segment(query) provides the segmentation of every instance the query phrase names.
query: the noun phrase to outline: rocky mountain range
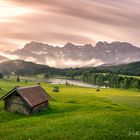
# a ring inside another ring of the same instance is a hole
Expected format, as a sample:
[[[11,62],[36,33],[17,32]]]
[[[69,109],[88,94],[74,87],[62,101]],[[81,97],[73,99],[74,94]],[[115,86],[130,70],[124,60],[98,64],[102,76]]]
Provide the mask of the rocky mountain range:
[[[13,52],[9,51],[4,52],[2,58],[3,60],[9,58],[9,59],[14,58],[27,61],[31,61],[35,63],[48,65],[49,66],[60,68],[73,67],[87,67],[96,66],[104,64],[110,64],[114,65],[119,64],[140,61],[140,48],[137,47],[125,42],[114,42],[110,43],[104,42],[98,42],[94,47],[90,44],[83,45],[75,45],[71,43],[68,43],[62,47],[58,47],[58,46],[55,47],[50,45],[37,42],[31,42],[27,44],[22,48],[14,51]],[[1,58],[0,56],[0,60],[1,62]]]

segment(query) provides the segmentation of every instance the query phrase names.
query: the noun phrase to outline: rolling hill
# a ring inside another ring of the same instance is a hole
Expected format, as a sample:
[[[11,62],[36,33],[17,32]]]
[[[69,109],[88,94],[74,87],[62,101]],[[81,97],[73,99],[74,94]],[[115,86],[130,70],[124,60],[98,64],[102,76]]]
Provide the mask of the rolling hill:
[[[139,132],[140,120],[140,101],[139,90],[133,90],[113,89],[109,88],[103,89],[99,92],[92,88],[85,88],[73,86],[59,85],[60,89],[60,92],[56,94],[57,93],[52,92],[54,85],[49,84],[41,82],[41,85],[51,96],[54,99],[49,102],[49,108],[38,113],[30,116],[29,117],[15,113],[6,112],[3,110],[4,104],[1,100],[0,103],[0,139],[3,140],[51,140],[114,140],[138,140],[140,135],[133,135],[134,131]],[[0,80],[0,84],[2,88],[0,96],[1,97],[9,91],[16,86],[31,86],[36,84],[36,82],[30,82],[26,83],[21,81],[17,83],[15,80]]]
[[[36,64],[35,63],[22,60],[10,60],[8,61],[7,61],[0,63],[0,72],[5,73],[17,73],[17,74],[19,73],[24,75],[25,74],[29,75],[41,73],[45,73],[49,71],[50,67],[49,66]]]
[[[0,63],[0,72],[4,73],[5,74],[11,73],[15,73],[19,75],[34,75],[42,73],[53,75],[68,76],[73,76],[71,75],[79,76],[86,71],[93,71],[97,73],[110,73],[108,72],[119,74],[125,75],[129,75],[140,76],[140,61],[126,64],[119,65],[113,66],[106,66],[102,65],[98,67],[93,68],[93,67],[71,68],[61,69],[47,66],[45,65],[37,64],[32,62],[21,60],[10,60]]]
[[[113,66],[101,66],[96,68],[99,70],[103,70],[107,72],[113,72],[118,74],[122,74],[131,75],[140,76],[140,61],[139,61],[137,62],[136,62],[125,64]]]

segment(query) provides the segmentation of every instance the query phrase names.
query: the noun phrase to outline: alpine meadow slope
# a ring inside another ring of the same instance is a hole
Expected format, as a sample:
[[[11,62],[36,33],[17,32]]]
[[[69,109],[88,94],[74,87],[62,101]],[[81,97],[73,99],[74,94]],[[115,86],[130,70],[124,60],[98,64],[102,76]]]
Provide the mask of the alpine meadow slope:
[[[17,113],[8,113],[3,110],[3,103],[4,102],[0,101],[0,140],[16,140],[35,139],[40,140],[44,139],[51,140],[66,139],[71,140],[78,139],[76,140],[103,139],[109,140],[116,139],[130,140],[133,139],[139,139],[139,135],[134,135],[140,133],[140,101],[139,90],[133,89],[135,90],[113,89],[102,89],[97,93],[96,89],[90,88],[85,88],[74,86],[59,85],[60,89],[59,93],[52,92],[52,90],[55,85],[49,84],[42,82],[41,86],[54,98],[50,101],[49,108],[31,116],[27,116],[21,115]],[[0,80],[0,84],[2,88],[0,96],[1,97],[14,87],[18,85],[19,86],[24,86],[35,85],[35,82],[30,82],[26,83],[21,80],[21,82],[16,82],[16,79],[10,78],[6,80]]]

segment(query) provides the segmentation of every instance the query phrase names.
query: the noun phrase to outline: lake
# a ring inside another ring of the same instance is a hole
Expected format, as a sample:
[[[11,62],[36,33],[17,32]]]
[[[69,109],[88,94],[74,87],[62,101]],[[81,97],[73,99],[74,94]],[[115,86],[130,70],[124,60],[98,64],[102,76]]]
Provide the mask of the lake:
[[[50,79],[46,79],[45,81],[52,84],[63,84],[76,85],[82,87],[86,87],[97,88],[98,86],[83,82],[84,81],[76,80],[63,79],[59,78],[48,78]]]
[[[20,79],[25,80],[37,82],[45,82],[53,84],[66,84],[66,83],[70,85],[76,85],[82,87],[97,88],[98,86],[97,85],[93,85],[82,81],[80,80],[74,80],[59,78],[53,78],[45,79],[41,79],[34,77],[23,77]],[[106,88],[104,85],[103,87],[99,87],[102,88]]]

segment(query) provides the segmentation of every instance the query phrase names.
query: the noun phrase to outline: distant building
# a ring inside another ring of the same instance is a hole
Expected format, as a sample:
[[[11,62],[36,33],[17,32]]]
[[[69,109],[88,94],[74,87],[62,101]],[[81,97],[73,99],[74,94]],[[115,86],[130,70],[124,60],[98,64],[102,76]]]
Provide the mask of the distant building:
[[[49,99],[51,99],[50,95],[40,86],[34,86],[30,87],[17,87],[11,90],[11,91],[1,98],[1,100],[4,100],[4,110],[8,111],[9,112],[18,112],[27,115],[29,115],[35,112],[37,112],[44,108],[48,107],[48,103]]]

